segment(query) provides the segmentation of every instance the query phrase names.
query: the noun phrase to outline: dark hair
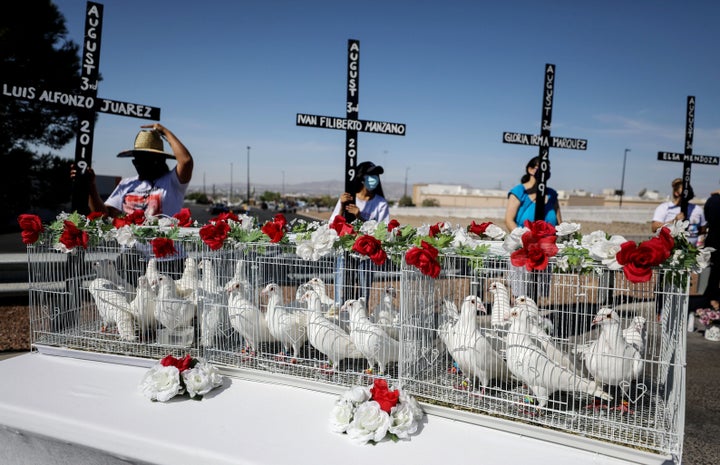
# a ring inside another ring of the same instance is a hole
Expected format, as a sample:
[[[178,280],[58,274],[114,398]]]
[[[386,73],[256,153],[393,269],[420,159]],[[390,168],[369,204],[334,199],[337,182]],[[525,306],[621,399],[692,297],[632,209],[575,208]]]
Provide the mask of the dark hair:
[[[382,197],[385,197],[382,186],[382,182],[379,175],[383,173],[383,169],[368,161],[360,163],[357,166],[355,178],[352,183],[352,193],[357,194],[362,189],[365,175],[367,175],[369,170],[374,175],[378,175],[379,183],[377,187],[373,191],[373,193]]]
[[[529,169],[533,167],[539,167],[539,157],[536,156],[531,159],[527,164],[523,175],[520,182],[524,184],[530,180],[531,176],[528,172]]]

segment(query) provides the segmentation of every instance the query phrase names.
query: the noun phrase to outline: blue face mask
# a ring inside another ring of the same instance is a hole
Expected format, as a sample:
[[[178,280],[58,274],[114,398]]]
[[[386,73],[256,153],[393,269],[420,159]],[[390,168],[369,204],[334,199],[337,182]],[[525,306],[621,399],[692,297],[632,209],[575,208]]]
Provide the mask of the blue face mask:
[[[366,175],[364,178],[364,184],[368,191],[373,191],[378,187],[380,180],[379,182],[379,177],[375,175]]]

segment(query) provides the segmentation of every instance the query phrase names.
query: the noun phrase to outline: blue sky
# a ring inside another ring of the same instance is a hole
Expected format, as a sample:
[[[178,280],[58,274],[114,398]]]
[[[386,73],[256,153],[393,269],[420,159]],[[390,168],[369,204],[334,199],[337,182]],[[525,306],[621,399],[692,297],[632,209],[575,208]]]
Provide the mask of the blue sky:
[[[644,187],[668,193],[670,181],[681,174],[682,164],[657,161],[657,151],[683,152],[687,95],[696,96],[694,154],[720,155],[720,64],[718,60],[720,3],[702,0],[678,1],[506,1],[259,1],[104,0],[99,96],[161,107],[163,123],[184,141],[197,161],[192,185],[229,183],[231,168],[236,183],[246,179],[247,146],[250,146],[251,183],[280,183],[283,176],[287,185],[308,180],[323,181],[343,178],[345,137],[342,131],[295,126],[295,113],[344,116],[346,88],[347,39],[360,40],[360,119],[406,123],[405,137],[360,133],[358,159],[371,160],[386,167],[383,180],[414,183],[454,183],[475,187],[508,189],[518,182],[527,161],[538,153],[537,148],[502,143],[502,131],[539,133],[544,64],[556,64],[552,135],[588,139],[587,151],[551,149],[552,175],[548,185],[557,189],[584,189],[593,192],[620,187],[624,149],[629,148],[625,179],[625,191],[632,196]],[[131,147],[141,121],[102,113],[96,125],[93,163],[98,174],[132,175],[134,171],[127,159],[115,159],[116,154]],[[86,1],[56,0],[72,40],[82,43]],[[720,187],[720,166],[694,165],[692,183],[699,198]],[[61,152],[73,157],[74,142]]]

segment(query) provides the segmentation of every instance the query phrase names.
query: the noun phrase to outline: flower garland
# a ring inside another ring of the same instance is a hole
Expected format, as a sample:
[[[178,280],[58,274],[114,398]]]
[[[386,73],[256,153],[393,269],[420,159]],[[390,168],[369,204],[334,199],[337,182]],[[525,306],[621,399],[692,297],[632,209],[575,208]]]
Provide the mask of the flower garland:
[[[222,385],[223,380],[216,367],[201,359],[196,359],[188,355],[182,358],[176,358],[171,355],[167,355],[148,370],[139,383],[139,389],[143,395],[153,401],[165,402],[178,395],[186,395],[192,399],[199,400],[213,389]]]
[[[116,240],[120,245],[131,247],[138,243],[151,243],[155,256],[162,257],[178,253],[173,243],[181,237],[190,240],[195,237],[212,250],[242,247],[244,243],[295,244],[298,257],[315,262],[339,249],[370,260],[380,267],[389,259],[399,266],[402,260],[435,280],[442,274],[444,256],[450,254],[467,257],[472,268],[481,269],[484,257],[508,257],[514,266],[524,267],[529,271],[543,271],[553,260],[555,269],[563,272],[584,273],[599,272],[598,262],[613,270],[621,270],[631,283],[644,283],[651,279],[655,268],[664,269],[666,278],[681,286],[687,283],[689,272],[699,272],[708,265],[712,248],[698,249],[687,240],[688,221],[679,221],[662,228],[651,238],[637,244],[618,235],[610,236],[600,230],[582,236],[579,223],[562,223],[555,227],[543,221],[528,222],[507,234],[499,227],[490,222],[474,222],[465,227],[443,222],[418,227],[402,226],[396,219],[385,223],[357,220],[349,223],[339,215],[330,223],[297,219],[289,223],[281,213],[258,228],[253,217],[224,212],[201,226],[192,220],[189,209],[185,208],[172,217],[148,216],[140,210],[113,219],[96,213],[85,216],[75,213],[62,213],[46,229],[37,215],[22,214],[18,218],[23,243],[30,245],[49,239],[57,250],[67,253],[93,246],[104,240]]]
[[[389,389],[385,379],[375,379],[372,386],[356,386],[345,392],[337,401],[330,414],[330,428],[334,432],[347,434],[355,443],[364,444],[369,442],[377,443],[387,437],[394,441],[401,439],[409,439],[410,435],[416,433],[424,413],[415,399],[400,389],[393,390]]]

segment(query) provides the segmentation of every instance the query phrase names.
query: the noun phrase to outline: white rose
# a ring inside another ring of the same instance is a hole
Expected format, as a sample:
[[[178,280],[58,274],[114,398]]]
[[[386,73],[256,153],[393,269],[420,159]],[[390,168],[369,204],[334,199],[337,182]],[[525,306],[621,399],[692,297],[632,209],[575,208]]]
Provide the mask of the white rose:
[[[608,239],[598,240],[590,247],[589,252],[591,258],[600,261],[611,270],[618,270],[622,268],[622,265],[618,264],[616,260],[616,255],[620,250],[623,243],[627,242],[623,236],[615,235]]]
[[[598,241],[602,241],[606,240],[606,233],[598,230],[591,233],[582,237],[581,243],[584,247],[589,249],[594,243]]]
[[[428,236],[429,234],[430,229],[430,225],[426,224],[423,224],[423,225],[417,228],[417,236],[421,237],[424,236]]]
[[[53,249],[60,252],[68,254],[69,253],[73,251],[75,249],[69,249],[63,244],[59,242],[58,242],[53,245]]]
[[[523,227],[516,227],[511,233],[506,236],[504,240],[503,247],[507,252],[512,252],[522,247],[522,235],[530,229]]]
[[[197,395],[203,396],[209,392],[214,388],[222,385],[222,377],[215,366],[200,362],[194,368],[184,371],[182,375],[187,391],[191,398]]]
[[[375,220],[369,220],[365,222],[364,222],[360,228],[360,232],[363,234],[369,235],[373,235],[377,228],[378,224],[379,223]]]
[[[556,235],[560,237],[570,235],[580,230],[581,225],[577,223],[572,223],[564,222],[556,226]]]
[[[164,216],[160,216],[162,217],[158,217],[158,226],[161,228],[167,228],[172,227],[179,223],[180,222],[176,218]]]
[[[180,383],[179,370],[174,366],[170,366],[164,367],[158,363],[149,369],[143,377],[139,385],[139,388],[143,394],[150,399],[162,402],[167,401],[178,394],[182,394],[183,390]]]
[[[354,417],[347,429],[346,432],[351,439],[357,443],[364,444],[370,441],[380,442],[386,435],[391,422],[389,414],[381,409],[379,404],[375,401],[368,401],[359,405],[355,411]]]
[[[567,256],[563,255],[561,256],[556,256],[556,265],[560,271],[561,271],[565,272],[569,270],[569,259]]]
[[[470,246],[470,247],[474,245],[475,241],[464,229],[460,228],[455,233],[452,243],[452,247]]]
[[[494,240],[499,240],[503,239],[506,234],[504,230],[500,227],[494,224],[490,224],[486,229],[484,234]]]
[[[355,386],[343,393],[342,400],[354,403],[355,404],[363,403],[371,398],[370,386]]]
[[[296,250],[296,254],[301,258],[306,261],[313,260],[313,255],[314,251],[312,243],[310,240],[302,240],[297,243]]]
[[[407,438],[418,430],[418,425],[416,421],[411,407],[405,403],[400,403],[391,409],[390,419],[391,417],[391,423],[388,429],[389,432],[403,439]]]
[[[679,220],[667,225],[670,231],[671,237],[678,237],[686,235],[689,224],[689,221],[685,220]]]
[[[705,268],[710,265],[711,253],[715,251],[715,249],[711,247],[704,247],[706,248],[699,249],[699,253],[696,257],[696,263],[693,269],[694,272],[699,273]]]
[[[338,401],[331,411],[329,420],[330,422],[330,427],[333,432],[342,433],[346,431],[353,418],[354,405],[350,402]]]
[[[238,216],[238,217],[240,224],[241,229],[247,231],[249,231],[253,229],[255,219],[251,216],[245,215],[247,214],[242,214]]]
[[[424,412],[415,398],[409,395],[404,391],[400,389],[399,402],[407,405],[412,410],[413,416],[416,421],[420,421],[424,416]]]
[[[335,243],[338,238],[337,231],[329,227],[327,228],[322,228],[315,231],[311,234],[311,239],[314,250],[315,250],[316,260],[330,253],[333,249]]]
[[[132,227],[130,225],[126,225],[116,230],[115,238],[119,244],[124,246],[131,247],[135,245],[137,241],[134,235]]]

